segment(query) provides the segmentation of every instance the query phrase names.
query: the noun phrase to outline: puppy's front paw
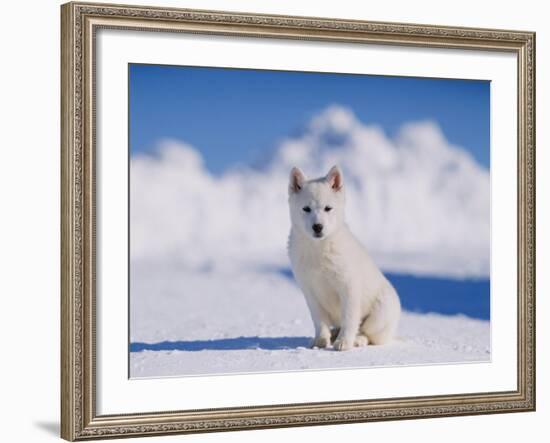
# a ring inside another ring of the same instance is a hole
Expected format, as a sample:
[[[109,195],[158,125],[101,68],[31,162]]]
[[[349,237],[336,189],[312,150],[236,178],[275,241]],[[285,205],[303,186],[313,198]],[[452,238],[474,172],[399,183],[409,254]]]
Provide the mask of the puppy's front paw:
[[[360,347],[367,346],[369,343],[369,341],[366,335],[360,334],[359,334],[355,337],[354,344],[356,347]]]
[[[344,338],[337,338],[334,343],[333,346],[334,350],[341,351],[345,351],[350,349],[354,347],[354,342],[355,341]]]
[[[330,337],[320,336],[314,338],[311,348],[326,348],[331,345],[330,344]]]

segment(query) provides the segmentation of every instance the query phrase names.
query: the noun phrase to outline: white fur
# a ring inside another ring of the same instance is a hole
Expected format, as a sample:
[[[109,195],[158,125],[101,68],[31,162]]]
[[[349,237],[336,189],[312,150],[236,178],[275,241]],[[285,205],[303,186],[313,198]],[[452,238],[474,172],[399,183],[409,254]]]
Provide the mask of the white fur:
[[[341,171],[335,165],[325,177],[308,180],[299,168],[292,168],[289,186],[289,201],[291,224],[288,248],[293,272],[307,302],[315,328],[314,347],[326,348],[332,345],[337,350],[346,350],[356,346],[388,343],[396,332],[401,310],[399,298],[395,290],[370,257],[365,249],[352,234],[344,220],[345,188]],[[314,233],[313,225],[322,225],[321,233]]]

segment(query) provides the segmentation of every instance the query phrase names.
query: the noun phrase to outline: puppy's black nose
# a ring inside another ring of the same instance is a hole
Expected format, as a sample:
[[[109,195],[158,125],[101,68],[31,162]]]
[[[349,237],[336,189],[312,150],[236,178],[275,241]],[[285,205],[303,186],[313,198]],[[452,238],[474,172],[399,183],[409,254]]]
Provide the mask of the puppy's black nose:
[[[323,229],[323,225],[321,224],[313,224],[312,228],[313,230],[316,234],[320,234],[321,233]]]

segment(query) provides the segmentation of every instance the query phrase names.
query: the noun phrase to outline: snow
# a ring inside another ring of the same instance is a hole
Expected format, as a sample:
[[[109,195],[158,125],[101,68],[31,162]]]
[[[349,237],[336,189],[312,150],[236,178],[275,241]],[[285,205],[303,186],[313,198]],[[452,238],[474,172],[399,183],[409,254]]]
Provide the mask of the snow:
[[[271,271],[258,271],[238,273],[219,271],[190,272],[173,267],[157,267],[149,262],[134,265],[132,276],[130,368],[131,378],[283,371],[384,366],[477,362],[490,361],[490,322],[458,315],[452,316],[403,312],[397,339],[393,343],[382,346],[369,346],[340,353],[332,350],[309,349],[313,328],[303,296],[292,280],[282,274]]]
[[[176,140],[160,141],[154,154],[133,154],[131,161],[131,258],[177,263],[189,269],[212,267],[288,266],[285,246],[289,228],[287,201],[287,181],[291,166],[297,166],[310,176],[325,175],[332,165],[339,164],[343,170],[347,192],[347,220],[352,230],[367,247],[378,264],[387,272],[462,277],[488,277],[490,267],[490,200],[489,171],[478,164],[466,149],[450,144],[435,121],[412,122],[402,126],[395,136],[389,137],[380,127],[359,121],[350,109],[333,105],[316,115],[298,136],[281,140],[260,166],[232,168],[220,175],[213,175],[204,167],[200,149]]]
[[[261,165],[233,168],[215,176],[205,168],[199,149],[177,140],[160,141],[154,154],[138,154],[131,157],[130,198],[130,372],[132,377],[150,377],[404,365],[489,361],[490,357],[490,322],[463,316],[403,312],[396,342],[383,346],[369,346],[344,352],[308,349],[314,331],[303,296],[291,278],[280,271],[289,267],[286,247],[289,225],[287,182],[291,166],[297,166],[310,176],[324,175],[334,163],[342,167],[347,193],[346,219],[355,235],[364,243],[378,265],[386,272],[419,276],[436,276],[444,278],[488,278],[490,266],[490,198],[489,173],[465,149],[451,144],[434,121],[410,122],[390,137],[380,127],[359,121],[350,109],[335,104],[316,114],[299,135],[279,141]],[[436,291],[428,297],[451,297],[451,291]]]

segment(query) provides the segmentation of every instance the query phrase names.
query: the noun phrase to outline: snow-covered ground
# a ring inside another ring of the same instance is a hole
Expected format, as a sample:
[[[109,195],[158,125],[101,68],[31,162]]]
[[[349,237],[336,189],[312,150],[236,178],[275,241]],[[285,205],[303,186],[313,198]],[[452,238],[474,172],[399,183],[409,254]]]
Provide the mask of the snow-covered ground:
[[[345,352],[329,350],[308,349],[313,329],[304,299],[292,280],[280,273],[272,270],[237,272],[229,270],[205,270],[201,272],[185,272],[175,268],[133,263],[132,270],[130,369],[131,377],[147,377],[280,371],[396,365],[408,365],[490,361],[490,332],[489,321],[453,316],[404,312],[401,321],[398,336],[394,343],[383,346],[370,346]]]

